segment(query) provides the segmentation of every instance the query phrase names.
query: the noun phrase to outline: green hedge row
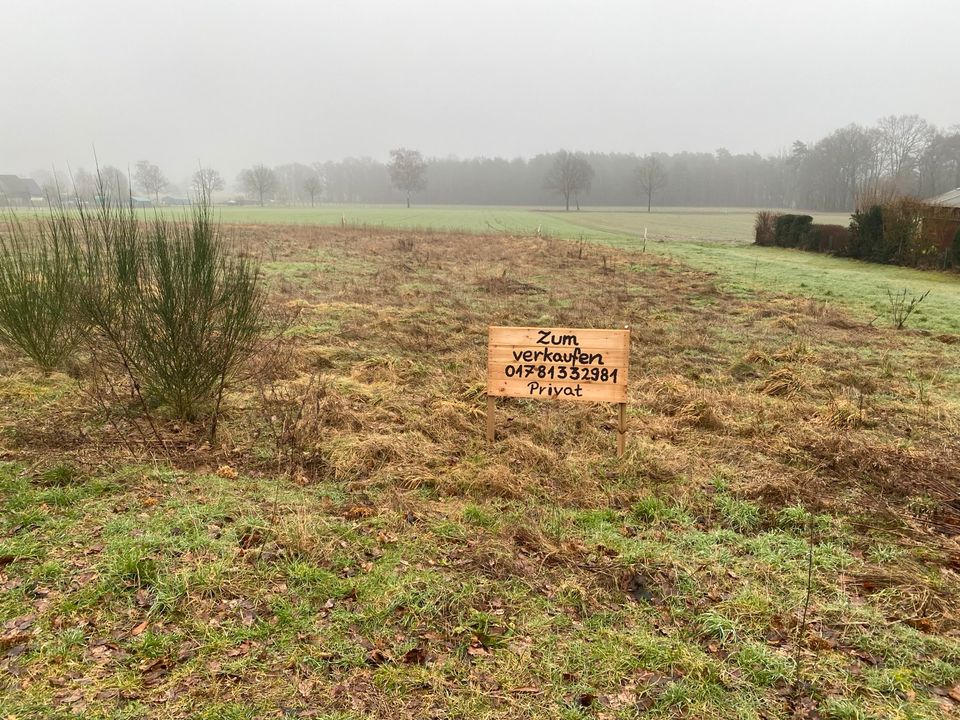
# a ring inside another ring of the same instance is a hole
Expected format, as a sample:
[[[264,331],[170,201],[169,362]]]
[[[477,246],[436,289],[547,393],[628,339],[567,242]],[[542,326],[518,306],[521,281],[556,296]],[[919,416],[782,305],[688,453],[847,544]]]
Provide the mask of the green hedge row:
[[[931,207],[908,198],[882,205],[876,205],[853,213],[849,227],[813,223],[812,216],[799,214],[782,214],[765,211],[757,214],[755,226],[755,245],[792,248],[860,259],[871,262],[919,267],[960,267],[960,221],[948,209]]]
[[[757,215],[755,243],[759,245],[794,248],[811,251],[838,254],[846,254],[851,244],[851,230],[839,225],[816,224],[810,215],[779,214],[766,212]]]

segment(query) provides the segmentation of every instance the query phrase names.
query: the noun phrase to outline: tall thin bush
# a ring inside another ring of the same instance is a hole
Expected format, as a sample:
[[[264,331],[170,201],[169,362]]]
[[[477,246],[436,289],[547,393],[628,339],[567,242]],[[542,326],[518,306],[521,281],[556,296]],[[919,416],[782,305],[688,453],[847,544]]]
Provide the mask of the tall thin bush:
[[[111,376],[125,376],[146,412],[149,406],[165,406],[175,417],[191,421],[209,415],[214,433],[223,392],[244,361],[254,352],[265,329],[265,294],[258,262],[232,251],[205,204],[197,205],[188,219],[142,221],[133,208],[104,200],[92,210],[80,204],[72,210],[60,202],[32,235],[19,224],[11,223],[10,239],[0,238],[0,339],[21,349],[45,370],[55,367],[84,342],[94,363]]]
[[[243,257],[229,252],[216,224],[212,222],[207,207],[198,206],[189,222],[155,222],[142,249],[139,300],[133,317],[130,354],[145,389],[157,401],[171,408],[178,417],[195,420],[203,412],[216,414],[226,382],[253,352],[264,329],[264,295],[258,265]]]
[[[81,211],[78,223],[83,239],[81,273],[80,314],[87,320],[99,342],[103,358],[127,375],[146,403],[167,408],[175,417],[191,421],[205,415],[217,416],[223,391],[236,370],[253,353],[264,329],[264,293],[258,264],[231,251],[205,205],[197,205],[189,219],[170,221],[159,218],[148,224],[141,223],[132,209],[102,206],[92,214]]]
[[[45,372],[62,366],[75,352],[85,329],[73,310],[77,290],[73,246],[51,226],[40,225],[35,233],[28,232],[17,217],[8,217],[6,224],[6,233],[0,233],[0,342],[22,352]]]

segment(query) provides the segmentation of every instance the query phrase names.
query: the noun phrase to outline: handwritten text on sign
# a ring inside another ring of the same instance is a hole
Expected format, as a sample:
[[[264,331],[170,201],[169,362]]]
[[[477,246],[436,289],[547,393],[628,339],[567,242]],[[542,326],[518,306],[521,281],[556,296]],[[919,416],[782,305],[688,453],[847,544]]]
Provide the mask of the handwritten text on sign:
[[[629,362],[629,330],[513,327],[490,326],[489,331],[488,362],[488,394],[494,396],[558,399],[591,402],[625,403]]]

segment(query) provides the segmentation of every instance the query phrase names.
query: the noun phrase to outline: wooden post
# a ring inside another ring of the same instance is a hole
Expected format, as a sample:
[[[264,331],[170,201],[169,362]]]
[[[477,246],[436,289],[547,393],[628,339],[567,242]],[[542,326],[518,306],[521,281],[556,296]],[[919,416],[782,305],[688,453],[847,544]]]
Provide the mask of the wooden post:
[[[486,438],[488,444],[493,444],[495,437],[495,415],[496,401],[494,396],[488,394],[487,399],[486,430]]]
[[[619,403],[617,442],[617,457],[622,458],[625,452],[626,434],[627,430],[626,421],[626,403]]]

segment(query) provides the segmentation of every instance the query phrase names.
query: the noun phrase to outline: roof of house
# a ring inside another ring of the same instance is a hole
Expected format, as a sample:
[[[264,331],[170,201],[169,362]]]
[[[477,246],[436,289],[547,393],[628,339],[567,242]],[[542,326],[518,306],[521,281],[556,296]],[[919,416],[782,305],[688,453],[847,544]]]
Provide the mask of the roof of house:
[[[933,205],[938,205],[952,207],[960,207],[960,187],[936,197],[928,199],[926,202]]]
[[[38,198],[44,196],[44,193],[39,184],[33,179],[28,178],[24,179],[20,178],[25,186],[26,190],[30,193],[31,197]]]
[[[14,175],[0,175],[0,196],[5,196],[12,197],[23,196],[30,197],[30,191],[26,185],[24,180]]]

